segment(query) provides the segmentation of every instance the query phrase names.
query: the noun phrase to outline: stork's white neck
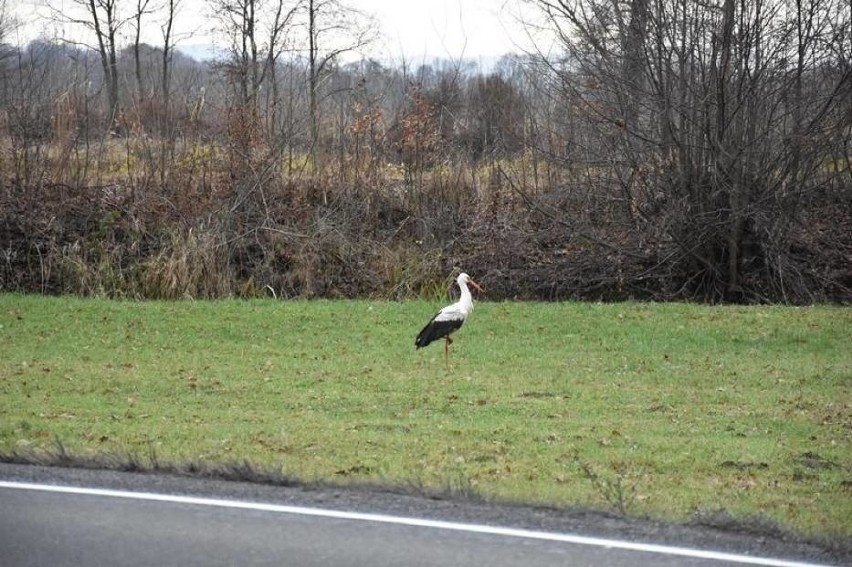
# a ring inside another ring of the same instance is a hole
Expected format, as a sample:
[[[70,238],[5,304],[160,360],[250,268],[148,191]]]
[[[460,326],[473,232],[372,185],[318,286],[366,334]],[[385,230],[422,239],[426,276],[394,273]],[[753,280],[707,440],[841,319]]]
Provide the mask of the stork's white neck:
[[[468,314],[473,308],[473,302],[471,293],[466,283],[464,282],[458,282],[460,288],[461,294],[460,298],[459,303],[462,309]]]

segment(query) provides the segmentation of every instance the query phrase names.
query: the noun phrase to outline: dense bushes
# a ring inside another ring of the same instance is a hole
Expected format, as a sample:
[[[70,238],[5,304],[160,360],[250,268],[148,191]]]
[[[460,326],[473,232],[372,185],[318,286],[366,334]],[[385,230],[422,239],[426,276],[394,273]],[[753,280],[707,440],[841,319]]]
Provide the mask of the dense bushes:
[[[520,190],[518,171],[502,170],[476,174],[431,174],[420,188],[389,176],[373,187],[333,186],[321,191],[310,177],[304,182],[273,180],[241,194],[234,187],[205,187],[206,195],[178,201],[162,190],[142,191],[120,186],[76,187],[65,185],[4,186],[0,204],[0,236],[3,248],[0,289],[44,293],[66,293],[136,298],[295,297],[370,297],[400,299],[415,296],[445,294],[449,274],[462,268],[486,283],[489,299],[520,298],[551,300],[574,298],[601,300],[642,299],[719,300],[702,281],[701,268],[670,238],[673,208],[648,209],[641,222],[631,220],[627,203],[612,189],[567,183],[531,195]],[[803,202],[782,254],[770,259],[765,227],[749,226],[753,241],[743,264],[743,292],[732,301],[850,302],[852,285],[852,218],[849,192]],[[779,290],[773,272],[781,262],[791,274],[785,287]]]

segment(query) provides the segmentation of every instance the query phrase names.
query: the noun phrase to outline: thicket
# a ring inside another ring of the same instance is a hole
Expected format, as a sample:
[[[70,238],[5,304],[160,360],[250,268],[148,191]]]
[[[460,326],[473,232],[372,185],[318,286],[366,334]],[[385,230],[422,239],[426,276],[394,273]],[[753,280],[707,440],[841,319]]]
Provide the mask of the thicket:
[[[450,273],[463,268],[487,285],[489,298],[677,299],[748,302],[852,302],[852,39],[849,7],[834,2],[689,4],[638,0],[627,3],[540,2],[545,21],[563,38],[561,56],[508,57],[488,71],[462,62],[436,62],[416,68],[368,61],[345,65],[334,59],[279,58],[272,38],[250,57],[236,49],[215,61],[197,62],[176,52],[138,44],[116,52],[119,91],[106,98],[99,53],[52,42],[37,42],[21,48],[4,45],[0,59],[0,290],[155,298],[246,296],[402,298],[444,291]]]

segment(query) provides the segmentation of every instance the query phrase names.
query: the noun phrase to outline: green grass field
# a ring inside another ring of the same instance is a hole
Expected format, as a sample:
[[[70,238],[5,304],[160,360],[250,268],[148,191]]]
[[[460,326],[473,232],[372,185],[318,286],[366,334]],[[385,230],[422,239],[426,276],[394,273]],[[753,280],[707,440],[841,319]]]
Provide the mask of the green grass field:
[[[560,505],[581,505],[678,520],[721,509],[737,517],[761,515],[801,533],[849,536],[852,524],[852,309],[829,307],[713,307],[682,304],[478,303],[471,321],[457,334],[449,372],[445,367],[441,343],[416,352],[412,339],[440,304],[431,302],[311,301],[120,302],[106,300],[0,295],[0,454],[53,449],[59,440],[68,452],[153,455],[160,461],[249,462],[309,481],[377,482],[468,491],[499,499]]]

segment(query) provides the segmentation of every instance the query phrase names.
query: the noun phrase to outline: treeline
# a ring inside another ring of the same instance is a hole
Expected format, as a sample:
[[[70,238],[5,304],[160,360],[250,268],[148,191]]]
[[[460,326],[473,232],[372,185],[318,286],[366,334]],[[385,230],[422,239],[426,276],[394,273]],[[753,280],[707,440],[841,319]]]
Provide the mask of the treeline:
[[[539,2],[543,22],[560,40],[560,52],[507,57],[487,68],[465,61],[343,63],[342,55],[369,40],[370,26],[337,2],[279,2],[239,11],[253,3],[221,3],[231,10],[222,22],[232,46],[214,58],[200,62],[180,53],[171,37],[157,48],[135,41],[101,41],[95,50],[50,40],[0,48],[0,290],[157,298],[245,296],[403,297],[444,292],[448,274],[461,267],[489,285],[489,298],[682,299],[712,301],[801,303],[852,300],[852,57],[851,6],[838,1],[687,4],[665,0]],[[85,16],[105,35],[120,20],[95,8]],[[323,22],[349,29],[350,35],[332,40],[321,34]]]

